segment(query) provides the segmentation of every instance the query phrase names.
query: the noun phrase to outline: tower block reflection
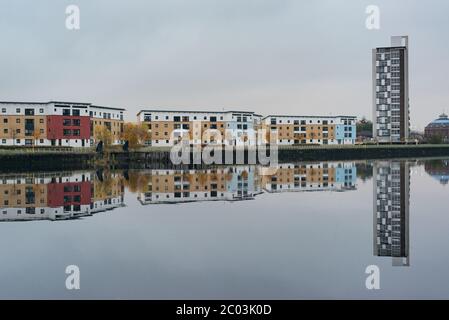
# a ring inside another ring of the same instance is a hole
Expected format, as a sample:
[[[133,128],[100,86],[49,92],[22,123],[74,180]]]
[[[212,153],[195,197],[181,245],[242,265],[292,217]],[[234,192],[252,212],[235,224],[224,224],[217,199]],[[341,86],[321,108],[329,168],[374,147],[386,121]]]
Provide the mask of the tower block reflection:
[[[410,191],[410,168],[408,163],[397,161],[383,161],[375,164],[373,168],[374,182],[374,212],[373,235],[374,255],[381,257],[392,257],[392,266],[409,266],[409,213]]]

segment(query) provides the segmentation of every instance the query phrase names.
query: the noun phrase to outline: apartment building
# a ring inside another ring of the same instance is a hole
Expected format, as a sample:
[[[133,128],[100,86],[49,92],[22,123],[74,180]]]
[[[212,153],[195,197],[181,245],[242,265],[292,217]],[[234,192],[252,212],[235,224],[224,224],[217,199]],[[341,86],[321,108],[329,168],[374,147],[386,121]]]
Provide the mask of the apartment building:
[[[172,203],[176,203],[200,201],[233,201],[253,199],[260,191],[256,177],[257,171],[255,166],[230,166],[230,167],[202,170],[150,170],[139,177],[140,181],[145,181],[141,186],[138,196],[138,200],[143,204]]]
[[[373,224],[373,250],[375,256],[386,257],[392,257],[392,266],[410,266],[409,247],[409,213],[410,191],[410,168],[408,163],[399,161],[383,161],[375,163],[373,168],[374,196],[373,213],[374,211]]]
[[[261,186],[264,190],[270,193],[293,192],[322,191],[340,191],[338,192],[356,190],[357,170],[355,163],[351,162],[319,162],[321,163],[301,164],[279,164],[276,168],[273,174],[273,168],[260,168]]]
[[[63,173],[49,174],[42,173],[36,174],[26,174],[0,175],[0,221],[62,220],[79,218],[123,206],[124,190],[118,179],[116,183],[111,184],[105,179],[99,180],[93,172],[64,172]]]
[[[409,96],[408,36],[395,36],[391,38],[391,47],[381,47],[373,49],[372,60],[373,78],[372,83],[373,89],[373,138],[382,143],[392,143],[405,142],[409,139],[410,131]]]
[[[87,103],[61,102],[56,102],[52,101],[43,103],[39,102],[0,102],[0,146],[53,146],[76,147],[89,147],[95,144],[94,122],[100,126],[104,126],[111,130],[112,135],[114,139],[113,143],[120,144],[120,134],[123,130],[123,117],[124,109],[94,106]]]
[[[262,119],[261,127],[265,130],[267,142],[275,138],[278,145],[305,145],[309,144],[320,145],[342,145],[355,144],[356,136],[356,117],[352,116],[295,116],[269,115]]]
[[[147,124],[149,128],[150,138],[147,142],[147,145],[156,146],[172,146],[180,142],[183,138],[188,139],[190,144],[198,145],[209,144],[221,144],[237,146],[244,145],[256,145],[255,137],[257,124],[260,122],[261,117],[253,112],[237,111],[210,112],[206,111],[178,111],[156,110],[142,110],[137,114],[138,122]]]
[[[124,115],[125,109],[99,106],[90,105],[89,110],[91,134],[93,138],[93,143],[95,142],[96,132],[98,128],[106,127],[111,132],[112,138],[112,144],[121,144],[121,135],[124,130]]]

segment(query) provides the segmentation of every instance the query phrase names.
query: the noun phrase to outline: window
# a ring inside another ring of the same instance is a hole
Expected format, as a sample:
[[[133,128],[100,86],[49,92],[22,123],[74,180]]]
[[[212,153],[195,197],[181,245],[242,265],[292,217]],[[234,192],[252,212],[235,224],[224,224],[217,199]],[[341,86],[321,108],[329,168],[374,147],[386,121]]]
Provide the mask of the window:
[[[73,109],[72,111],[72,115],[75,116],[80,116],[80,110],[78,109]]]
[[[211,117],[210,118],[210,122],[216,122],[217,121],[217,117],[215,116]]]
[[[8,133],[8,129],[4,129],[4,133],[7,134]]]
[[[63,115],[66,116],[70,116],[70,109],[63,109]]]
[[[70,136],[72,133],[73,132],[69,129],[64,129],[63,131],[63,135],[66,136]]]
[[[42,125],[44,123],[44,119],[40,119],[39,121]]]
[[[73,119],[72,124],[74,126],[80,126],[80,119]]]
[[[34,113],[34,109],[25,109],[25,115],[34,115],[35,111]]]
[[[4,118],[3,121],[4,123],[8,123],[8,119],[6,118]]]
[[[66,126],[71,126],[72,122],[71,119],[63,119],[63,125]]]
[[[2,108],[2,113],[6,113],[6,108]]]
[[[80,136],[80,130],[78,129],[74,129],[73,131],[73,135],[76,136]]]
[[[16,113],[20,113],[21,111],[20,107],[19,109],[18,107],[16,110]]]

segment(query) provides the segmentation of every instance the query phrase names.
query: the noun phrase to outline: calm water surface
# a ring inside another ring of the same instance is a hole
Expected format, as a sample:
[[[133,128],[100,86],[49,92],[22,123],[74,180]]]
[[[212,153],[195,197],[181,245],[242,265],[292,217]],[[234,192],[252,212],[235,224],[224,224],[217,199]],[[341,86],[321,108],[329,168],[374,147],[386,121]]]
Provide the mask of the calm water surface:
[[[64,298],[212,299],[407,298],[449,298],[449,160],[389,161],[300,163],[283,164],[274,169],[252,166],[236,166],[191,170],[153,169],[126,171],[35,173],[0,174],[0,298]],[[365,288],[365,268],[376,264],[380,269],[380,290],[370,291]],[[69,264],[80,267],[80,290],[67,290],[65,269]]]

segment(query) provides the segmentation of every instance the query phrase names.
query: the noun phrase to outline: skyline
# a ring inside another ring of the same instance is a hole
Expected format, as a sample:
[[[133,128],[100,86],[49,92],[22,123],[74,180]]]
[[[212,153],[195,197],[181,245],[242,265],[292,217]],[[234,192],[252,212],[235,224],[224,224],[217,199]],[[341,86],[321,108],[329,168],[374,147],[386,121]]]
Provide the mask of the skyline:
[[[47,1],[38,3],[18,2],[14,3],[0,2],[0,32],[5,44],[0,53],[0,66],[3,76],[0,81],[0,101],[89,101],[96,104],[127,108],[126,120],[135,121],[138,110],[149,108],[216,110],[242,109],[262,114],[315,115],[348,114],[371,119],[371,49],[388,45],[389,36],[403,34],[410,36],[410,95],[411,129],[423,131],[426,125],[448,110],[445,80],[449,64],[447,57],[449,46],[441,41],[449,24],[444,13],[449,9],[449,3],[435,0],[429,5],[416,1],[376,2],[381,10],[381,29],[369,31],[365,27],[367,1],[324,1],[304,4],[293,1],[229,1],[221,3],[194,1],[184,4],[180,1],[135,1],[133,7],[127,7],[125,2],[98,1],[94,4],[82,0],[76,1],[81,11],[81,30],[69,31],[64,27],[66,0],[57,5]]]

